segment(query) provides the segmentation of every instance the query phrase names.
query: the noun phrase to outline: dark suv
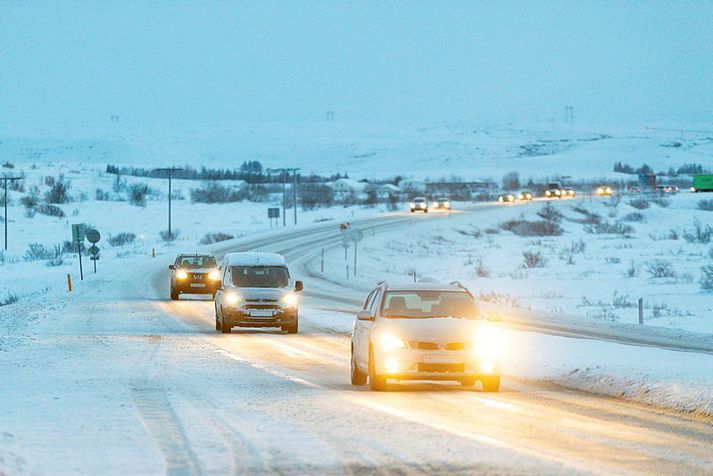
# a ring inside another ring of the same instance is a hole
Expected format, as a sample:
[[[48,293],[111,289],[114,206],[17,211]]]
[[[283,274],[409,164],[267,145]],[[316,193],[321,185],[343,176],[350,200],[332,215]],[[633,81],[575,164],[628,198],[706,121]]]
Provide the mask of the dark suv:
[[[209,254],[180,254],[169,268],[171,270],[170,287],[170,295],[172,300],[178,300],[180,294],[210,294],[214,297],[220,281],[220,275],[215,257]]]

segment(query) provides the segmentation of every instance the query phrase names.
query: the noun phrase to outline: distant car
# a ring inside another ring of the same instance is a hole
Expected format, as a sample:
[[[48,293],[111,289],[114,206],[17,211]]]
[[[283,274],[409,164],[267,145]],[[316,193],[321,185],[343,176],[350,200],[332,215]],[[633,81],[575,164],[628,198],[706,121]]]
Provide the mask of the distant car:
[[[291,334],[298,333],[299,317],[299,301],[298,294],[303,288],[302,281],[293,281],[284,257],[280,254],[260,252],[226,253],[221,264],[221,273],[220,286],[215,298],[215,329],[223,333],[230,333],[233,327],[278,327]]]
[[[495,392],[499,390],[501,377],[498,360],[503,349],[497,330],[481,315],[471,292],[457,283],[422,282],[393,286],[383,283],[371,291],[354,322],[351,343],[351,384],[364,385],[368,382],[371,389],[377,391],[386,390],[387,379],[404,380],[445,380],[458,381],[464,386],[471,386],[480,381],[484,391]]]
[[[410,209],[411,213],[418,212],[416,211],[421,211],[428,214],[429,209],[428,202],[426,198],[422,197],[415,197],[410,204]]]
[[[218,282],[220,277],[216,260],[214,256],[210,254],[180,254],[175,260],[174,264],[168,266],[171,271],[170,284],[170,296],[172,300],[177,300],[181,294],[210,294],[214,296],[218,287]]]
[[[576,191],[575,189],[570,187],[567,187],[563,189],[562,194],[563,197],[574,198],[576,195]]]
[[[563,194],[563,189],[559,183],[549,183],[545,192],[545,197],[550,198],[562,198]]]
[[[524,190],[519,193],[518,198],[519,200],[524,201],[529,201],[533,200],[533,195],[531,191],[527,190]]]
[[[613,192],[612,188],[609,186],[601,186],[596,189],[595,194],[598,196],[612,196]]]
[[[656,192],[661,194],[665,194],[672,193],[672,189],[670,185],[658,185],[656,188]]]
[[[451,209],[451,205],[450,200],[446,197],[438,197],[433,201],[432,205],[434,209],[449,210]]]
[[[628,189],[629,192],[632,193],[641,193],[641,188],[637,186],[630,186]]]
[[[660,186],[663,188],[662,192],[665,193],[670,193],[674,194],[680,192],[680,188],[678,186],[665,184],[665,185]],[[657,189],[659,188],[658,186]]]
[[[515,202],[515,195],[514,195],[510,193],[503,193],[505,194],[500,194],[498,197],[498,202],[503,203],[511,203]]]

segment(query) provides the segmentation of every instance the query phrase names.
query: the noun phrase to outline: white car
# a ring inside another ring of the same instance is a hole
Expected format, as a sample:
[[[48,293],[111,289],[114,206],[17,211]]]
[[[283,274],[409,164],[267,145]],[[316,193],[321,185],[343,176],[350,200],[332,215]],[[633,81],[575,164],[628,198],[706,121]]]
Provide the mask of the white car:
[[[385,390],[387,379],[404,380],[456,380],[465,386],[471,386],[480,381],[484,391],[494,392],[500,389],[499,355],[502,349],[498,330],[480,314],[473,295],[459,283],[445,284],[428,282],[391,286],[383,282],[368,295],[362,311],[358,313],[354,322],[351,346],[351,384],[358,385],[369,383],[371,390]]]
[[[429,207],[427,199],[423,197],[415,197],[410,204],[410,212],[413,213],[417,211],[421,211],[425,213],[429,213]]]
[[[291,334],[298,333],[299,293],[303,288],[303,281],[293,281],[284,257],[280,254],[260,252],[240,252],[225,254],[220,267],[220,278],[215,298],[215,330],[225,333],[230,333],[233,327],[278,327]]]

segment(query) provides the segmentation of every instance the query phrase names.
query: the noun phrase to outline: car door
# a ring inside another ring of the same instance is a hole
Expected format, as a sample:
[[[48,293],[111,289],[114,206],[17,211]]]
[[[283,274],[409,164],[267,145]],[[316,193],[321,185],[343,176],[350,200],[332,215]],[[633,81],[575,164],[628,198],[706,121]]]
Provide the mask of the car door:
[[[230,280],[231,276],[229,272],[229,268],[224,262],[220,268],[221,283],[220,287],[216,290],[215,301],[217,308],[221,309],[222,314],[222,303],[225,290],[226,286],[230,284]]]
[[[355,318],[354,322],[353,335],[352,341],[354,346],[355,358],[358,364],[361,369],[366,369],[368,364],[368,338],[372,322]],[[378,290],[376,289],[370,292],[361,311],[368,311],[370,310]]]

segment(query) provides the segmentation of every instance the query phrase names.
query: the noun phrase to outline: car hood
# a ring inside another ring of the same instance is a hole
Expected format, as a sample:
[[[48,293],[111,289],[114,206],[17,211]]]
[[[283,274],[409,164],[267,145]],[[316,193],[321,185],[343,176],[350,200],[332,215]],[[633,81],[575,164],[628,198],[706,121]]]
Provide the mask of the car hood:
[[[287,288],[247,288],[233,287],[231,288],[241,295],[245,299],[272,299],[279,300],[288,293],[291,291]]]
[[[478,330],[489,325],[485,320],[449,318],[404,318],[400,319],[388,318],[379,319],[375,327],[379,331],[390,331],[402,339],[410,341],[461,342],[471,340]]]
[[[178,268],[188,273],[205,274],[217,269],[216,267],[213,267],[209,268]]]

